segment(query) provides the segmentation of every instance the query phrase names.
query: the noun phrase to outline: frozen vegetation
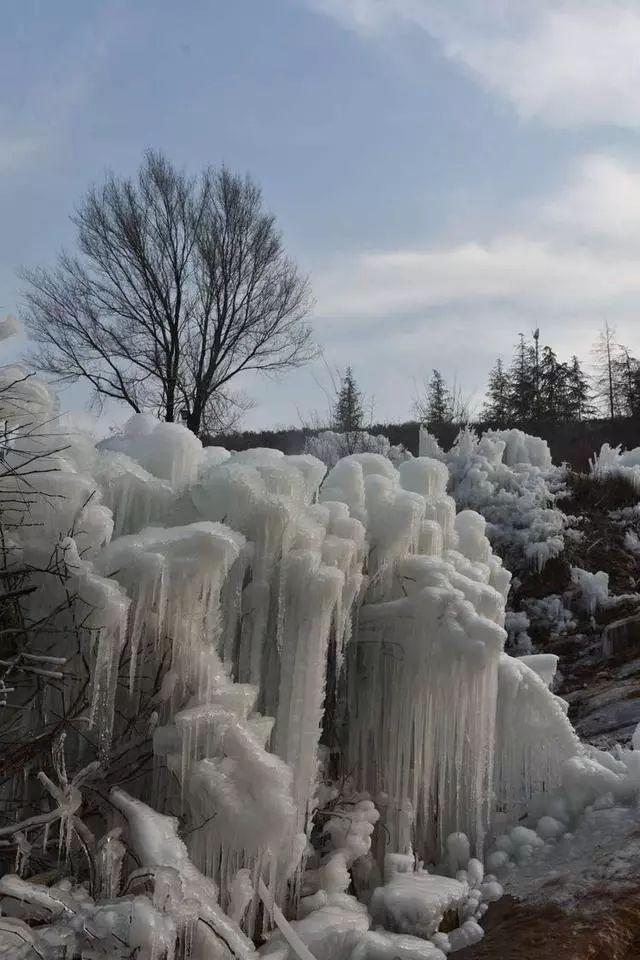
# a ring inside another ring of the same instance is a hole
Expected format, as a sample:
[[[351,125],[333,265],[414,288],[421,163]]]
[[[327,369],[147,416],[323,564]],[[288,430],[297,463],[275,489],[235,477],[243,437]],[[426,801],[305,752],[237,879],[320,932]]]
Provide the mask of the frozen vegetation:
[[[545,444],[513,430],[477,438],[464,431],[448,455],[423,436],[421,456],[411,459],[383,446],[334,457],[335,440],[319,437],[331,468],[311,453],[293,457],[262,448],[235,454],[203,446],[186,428],[137,414],[119,435],[97,445],[85,437],[60,434],[54,399],[46,386],[12,366],[0,373],[0,399],[7,437],[2,462],[4,589],[23,646],[2,652],[2,740],[20,747],[3,768],[0,850],[13,864],[0,880],[0,956],[47,960],[70,956],[163,960],[266,956],[279,960],[437,960],[482,938],[481,919],[506,886],[534,888],[549,859],[567,856],[576,835],[584,861],[590,837],[584,819],[599,810],[601,829],[634,815],[640,787],[640,736],[614,756],[580,742],[567,718],[566,704],[551,691],[557,657],[505,654],[505,608],[511,580],[508,561],[538,569],[563,550],[563,520],[553,504],[556,475]],[[576,570],[574,584],[588,607],[607,599],[604,578]]]
[[[461,430],[450,452],[444,453],[432,436],[423,428],[420,437],[420,455],[433,456],[447,464],[451,480],[451,491],[459,508],[473,509],[481,513],[487,521],[487,533],[494,547],[505,559],[505,563],[513,573],[529,567],[540,571],[548,560],[559,555],[564,549],[565,517],[555,506],[555,498],[562,481],[562,468],[553,466],[547,442],[516,429],[501,431],[489,430],[480,437],[468,429]]]
[[[630,450],[624,450],[619,446],[612,448],[609,444],[605,443],[589,463],[592,476],[599,481],[613,476],[624,477],[638,490],[640,490],[640,448],[634,448]]]
[[[410,458],[411,454],[401,445],[393,445],[384,434],[372,434],[363,430],[340,433],[332,430],[324,430],[317,434],[308,437],[305,442],[305,452],[318,458],[328,467],[332,467],[342,458],[354,453],[376,453],[385,456],[396,466],[405,460]]]

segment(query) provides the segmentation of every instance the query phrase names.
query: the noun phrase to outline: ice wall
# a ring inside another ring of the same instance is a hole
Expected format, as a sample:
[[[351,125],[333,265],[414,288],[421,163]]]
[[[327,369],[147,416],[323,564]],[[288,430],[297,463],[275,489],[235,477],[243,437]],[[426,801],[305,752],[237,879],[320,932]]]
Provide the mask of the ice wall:
[[[255,891],[263,881],[271,903],[290,906],[297,898],[314,825],[319,781],[329,773],[350,784],[362,812],[359,857],[368,846],[380,809],[383,826],[375,831],[376,854],[416,852],[437,861],[452,832],[467,832],[478,852],[491,822],[494,792],[513,809],[556,776],[558,759],[576,749],[564,719],[544,720],[559,704],[534,672],[503,659],[504,607],[511,577],[489,546],[484,518],[470,508],[459,513],[447,489],[449,469],[438,456],[407,459],[396,467],[387,457],[371,452],[344,457],[325,478],[325,466],[312,456],[288,457],[274,450],[208,451],[185,428],[134,416],[121,435],[95,446],[80,438],[51,439],[55,404],[47,389],[14,370],[3,372],[9,398],[2,413],[8,428],[22,429],[21,442],[5,449],[0,491],[6,493],[9,564],[28,564],[33,591],[24,602],[29,624],[35,624],[32,655],[56,658],[56,684],[34,699],[35,675],[17,695],[27,707],[17,722],[26,736],[46,712],[59,714],[78,702],[66,744],[70,765],[98,754],[107,768],[123,751],[132,770],[153,746],[154,770],[132,780],[131,790],[161,813],[180,811],[191,866],[210,881],[221,908],[253,934],[257,916]],[[464,437],[458,446],[480,458],[463,482],[492,483],[485,464],[499,471],[504,440],[491,440],[483,447]],[[344,894],[356,856],[346,843],[325,871],[320,890]],[[34,497],[28,469],[38,459],[38,495]],[[122,808],[140,812],[119,796]],[[18,483],[18,503],[8,495]]]
[[[496,731],[495,778],[496,807],[514,823],[526,810],[529,801],[539,793],[556,789],[561,783],[566,762],[580,753],[580,744],[567,716],[567,703],[551,693],[548,682],[555,671],[555,664],[549,665],[547,657],[541,663],[537,657],[519,659],[503,654],[499,662],[499,678]]]
[[[357,644],[352,648],[347,701],[349,708],[349,749],[347,766],[360,786],[381,799],[391,849],[406,853],[415,843],[422,855],[441,853],[446,836],[454,829],[464,829],[480,847],[489,818],[498,661],[504,642],[504,608],[509,578],[486,541],[483,518],[469,510],[456,518],[454,502],[445,494],[448,473],[443,464],[428,458],[411,459],[395,471],[387,461],[370,454],[352,456],[339,462],[327,478],[320,496],[345,501],[365,522],[369,547],[369,583],[360,612]]]

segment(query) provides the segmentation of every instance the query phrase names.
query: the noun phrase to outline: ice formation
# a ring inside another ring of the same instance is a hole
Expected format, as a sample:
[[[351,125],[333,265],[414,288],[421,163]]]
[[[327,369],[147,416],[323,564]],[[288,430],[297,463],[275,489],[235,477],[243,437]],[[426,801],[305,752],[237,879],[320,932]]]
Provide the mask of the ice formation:
[[[17,915],[1,919],[0,946],[23,938],[49,960],[61,944],[80,951],[87,936],[100,939],[103,956],[126,956],[124,943],[145,958],[249,956],[254,937],[273,931],[263,953],[317,960],[434,960],[478,939],[485,905],[500,894],[499,883],[482,869],[483,848],[533,808],[547,843],[575,813],[608,792],[624,798],[640,785],[635,756],[613,765],[578,744],[561,701],[549,690],[555,665],[550,659],[517,660],[503,653],[509,573],[492,550],[487,534],[508,538],[536,565],[562,538],[545,480],[546,450],[516,432],[482,439],[463,433],[447,462],[441,453],[394,462],[376,451],[339,458],[330,471],[312,455],[290,457],[273,450],[206,450],[185,428],[139,415],[97,448],[81,438],[56,436],[56,405],[48,389],[17,367],[0,372],[0,400],[7,436],[0,490],[5,495],[6,565],[30,584],[20,604],[31,638],[18,687],[4,694],[18,708],[11,731],[26,738],[44,717],[73,714],[47,790],[57,805],[49,815],[64,850],[86,837],[80,817],[83,783],[65,769],[95,770],[124,771],[124,786],[112,789],[103,834],[98,838],[91,892],[64,882],[42,890],[18,876],[2,878],[3,892],[36,907],[39,897],[56,906],[46,933],[36,933]],[[536,846],[531,835],[511,832],[492,852],[497,868],[511,861],[514,848]],[[30,777],[18,775],[4,784],[22,814],[35,800]],[[18,838],[18,868],[25,873],[32,843],[27,835]],[[437,930],[444,911],[455,913],[458,925],[447,936]],[[28,467],[38,460],[38,488],[34,495]],[[125,850],[134,851],[140,867],[132,871]],[[460,510],[447,492],[451,472]]]
[[[411,458],[411,454],[401,445],[393,445],[384,434],[374,434],[361,430],[345,433],[340,433],[329,430],[325,430],[307,437],[305,443],[305,452],[321,460],[327,467],[331,468],[342,458],[354,453],[375,453],[385,456],[396,466],[405,460]]]
[[[420,452],[438,458],[448,466],[451,492],[459,509],[469,508],[478,511],[487,521],[487,533],[492,544],[503,557],[508,568],[515,573],[531,568],[540,572],[548,560],[559,555],[564,549],[565,516],[554,507],[555,487],[561,483],[562,470],[552,466],[550,451],[545,441],[529,436],[518,430],[488,431],[479,438],[472,430],[465,429],[460,432],[451,450],[445,453],[425,428],[420,429]]]
[[[640,492],[640,448],[634,448],[630,450],[623,450],[620,446],[612,447],[607,443],[603,443],[599,453],[594,455],[590,462],[590,468],[591,474],[596,480],[601,481],[613,476],[623,477],[631,483]]]
[[[499,686],[496,730],[496,797],[498,809],[507,813],[512,820],[517,820],[527,808],[531,799],[539,793],[557,788],[561,782],[566,761],[580,753],[580,745],[566,714],[568,704],[548,691],[557,664],[548,657],[526,657],[515,659],[503,653],[499,667]]]
[[[489,430],[483,435],[493,441],[497,441],[504,444],[504,450],[502,456],[502,462],[508,466],[515,467],[521,464],[533,466],[544,472],[551,471],[553,465],[550,451],[547,442],[541,438],[529,435],[518,429],[510,429],[508,430]]]
[[[592,573],[577,567],[571,567],[571,579],[579,604],[583,611],[589,615],[593,615],[599,607],[606,605],[609,597],[609,575],[603,571]]]

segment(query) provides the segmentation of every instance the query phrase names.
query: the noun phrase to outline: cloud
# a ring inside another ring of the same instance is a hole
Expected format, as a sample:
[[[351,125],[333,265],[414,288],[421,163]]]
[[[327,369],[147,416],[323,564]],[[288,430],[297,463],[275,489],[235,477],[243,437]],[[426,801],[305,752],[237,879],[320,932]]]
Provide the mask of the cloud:
[[[542,214],[547,224],[581,238],[583,242],[596,241],[629,248],[636,254],[640,246],[640,163],[631,160],[600,153],[585,156],[578,164],[564,190],[542,207]]]
[[[601,308],[640,297],[640,272],[636,257],[605,256],[600,252],[515,234],[505,234],[485,243],[470,241],[459,244],[360,255],[346,270],[322,278],[321,285],[326,291],[322,304],[323,310],[345,317],[414,313],[423,309],[458,306],[484,302],[519,304],[558,313],[579,307]]]
[[[635,351],[640,350],[640,335],[636,320],[640,291],[640,165],[629,159],[599,153],[581,157],[557,192],[513,211],[509,227],[481,240],[472,234],[458,243],[438,242],[420,246],[362,253],[316,276],[314,284],[323,331],[334,341],[349,338],[350,344],[339,343],[343,355],[349,348],[399,364],[409,378],[427,365],[458,372],[462,385],[477,387],[493,357],[508,354],[518,333],[542,325],[544,336],[564,357],[576,352],[588,361],[591,344],[605,319],[618,326],[621,337]]]
[[[640,100],[635,93],[640,83],[640,4],[633,0],[482,0],[355,0],[306,0],[316,11],[334,17],[344,26],[370,36],[387,37],[393,28],[419,28],[440,43],[446,55],[469,71],[487,89],[509,100],[524,118],[537,118],[557,126],[610,125],[634,128],[640,126]]]
[[[0,175],[6,175],[20,169],[43,149],[43,142],[37,137],[0,133]]]

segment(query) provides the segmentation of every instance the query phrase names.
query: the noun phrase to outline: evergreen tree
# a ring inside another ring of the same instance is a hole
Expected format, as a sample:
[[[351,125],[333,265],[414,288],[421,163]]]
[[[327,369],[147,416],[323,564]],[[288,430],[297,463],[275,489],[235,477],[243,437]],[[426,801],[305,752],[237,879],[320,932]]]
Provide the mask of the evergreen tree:
[[[334,412],[334,429],[338,432],[347,434],[361,431],[363,427],[363,420],[364,416],[361,393],[355,381],[350,365],[346,370],[336,401]]]
[[[637,416],[640,412],[640,362],[629,354],[629,350],[625,347],[619,347],[619,353],[614,362],[614,378],[616,385],[616,391],[619,398],[620,413],[625,416]]]
[[[501,427],[507,425],[511,415],[511,398],[512,392],[510,374],[504,368],[502,360],[498,359],[489,374],[489,382],[486,401],[482,414],[484,420]]]
[[[433,369],[432,377],[429,383],[425,409],[425,420],[428,426],[434,426],[453,422],[452,398],[443,376],[437,369]]]
[[[510,373],[510,381],[511,391],[510,398],[511,416],[515,422],[521,422],[533,419],[536,405],[536,351],[526,340],[523,334],[520,335]]]
[[[573,355],[569,364],[566,382],[567,386],[566,414],[565,419],[582,421],[595,415],[595,409],[589,379],[583,371],[578,357]]]
[[[567,385],[568,368],[563,364],[559,363],[556,355],[552,348],[544,345],[539,364],[539,383],[536,407],[536,419],[555,421],[566,419]]]
[[[569,363],[559,361],[553,349],[549,345],[540,346],[539,331],[535,330],[532,344],[521,333],[510,369],[506,370],[501,360],[497,360],[490,373],[486,400],[482,413],[483,419],[498,426],[533,421],[560,421],[583,420],[595,415],[595,411],[590,380],[583,371],[578,358],[574,355]],[[629,357],[625,360],[626,394],[629,409],[634,407],[640,415],[640,363]],[[616,371],[615,378],[619,394],[622,389],[620,373]]]

